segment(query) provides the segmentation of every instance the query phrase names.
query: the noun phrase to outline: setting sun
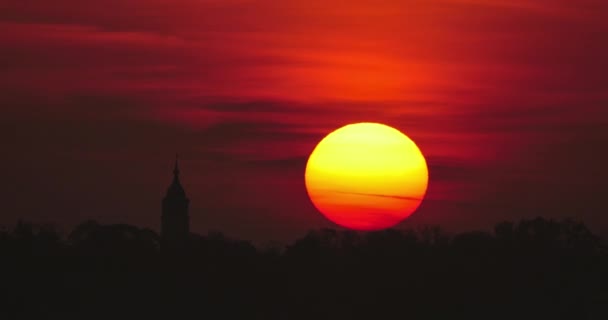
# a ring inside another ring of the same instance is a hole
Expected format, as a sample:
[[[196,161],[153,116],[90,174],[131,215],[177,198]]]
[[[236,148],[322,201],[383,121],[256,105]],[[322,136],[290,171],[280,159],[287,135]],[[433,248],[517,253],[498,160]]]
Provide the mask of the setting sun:
[[[428,171],[426,161],[416,144],[397,129],[379,123],[359,123],[345,126],[327,135],[316,147],[310,156],[306,167],[305,178],[306,187],[311,200],[318,210],[334,223],[351,229],[362,230],[376,230],[391,227],[408,217],[419,207],[426,192],[428,183]]]

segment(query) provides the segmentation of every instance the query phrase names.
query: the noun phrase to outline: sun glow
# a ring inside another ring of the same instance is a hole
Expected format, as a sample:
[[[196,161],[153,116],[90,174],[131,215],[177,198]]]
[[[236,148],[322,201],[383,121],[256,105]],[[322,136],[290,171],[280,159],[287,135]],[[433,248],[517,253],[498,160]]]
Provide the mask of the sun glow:
[[[360,230],[374,230],[387,228],[393,226],[409,216],[419,207],[426,192],[428,183],[428,171],[426,161],[416,144],[401,132],[391,127],[376,123],[359,123],[345,126],[329,134],[318,144],[310,156],[306,167],[305,182],[309,197],[318,210],[330,220],[344,227]]]

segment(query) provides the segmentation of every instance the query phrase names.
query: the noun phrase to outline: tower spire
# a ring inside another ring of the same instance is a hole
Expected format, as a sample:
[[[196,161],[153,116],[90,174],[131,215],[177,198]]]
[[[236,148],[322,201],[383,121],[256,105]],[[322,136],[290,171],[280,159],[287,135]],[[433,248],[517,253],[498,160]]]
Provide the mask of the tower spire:
[[[175,178],[178,178],[180,173],[178,163],[179,158],[178,153],[176,153],[175,160],[174,171],[173,171]]]
[[[182,186],[181,187],[180,178],[180,174],[178,154],[176,153],[174,168],[173,173],[173,180],[168,190],[168,194],[180,194],[184,196],[185,198],[185,193]]]

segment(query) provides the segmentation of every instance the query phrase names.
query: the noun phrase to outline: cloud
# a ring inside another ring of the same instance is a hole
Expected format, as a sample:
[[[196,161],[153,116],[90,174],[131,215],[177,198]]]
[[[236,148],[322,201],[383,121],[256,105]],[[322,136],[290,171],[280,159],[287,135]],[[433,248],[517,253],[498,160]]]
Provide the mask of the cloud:
[[[543,87],[547,91],[577,86],[581,89],[603,89],[600,68],[608,49],[601,36],[608,26],[598,18],[602,2],[589,0],[578,2],[576,7],[563,1],[542,3],[529,1],[505,2],[471,1],[384,2],[358,1],[345,6],[329,2],[292,1],[287,3],[272,1],[251,2],[243,1],[214,2],[185,0],[167,5],[167,1],[111,1],[102,5],[62,0],[30,6],[20,1],[5,1],[0,16],[4,32],[0,36],[9,49],[0,64],[11,71],[0,78],[2,84],[44,87],[50,84],[72,90],[111,90],[157,92],[163,88],[186,95],[308,100],[313,99],[394,100],[423,99],[455,90],[482,90],[505,95],[516,86],[518,90]]]
[[[323,191],[329,192],[343,194],[357,195],[371,197],[389,198],[403,200],[419,201],[423,199],[416,197],[399,196],[395,195],[378,194],[366,193],[349,192],[333,190],[325,190]]]

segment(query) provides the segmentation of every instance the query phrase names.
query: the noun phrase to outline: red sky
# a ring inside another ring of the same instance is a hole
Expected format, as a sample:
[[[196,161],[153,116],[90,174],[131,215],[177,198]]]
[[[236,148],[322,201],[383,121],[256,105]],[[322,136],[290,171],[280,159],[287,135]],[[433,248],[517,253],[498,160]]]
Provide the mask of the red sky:
[[[312,228],[334,226],[316,212],[305,194],[303,174],[307,156],[323,136],[339,126],[358,121],[382,122],[398,128],[417,142],[430,164],[429,194],[420,210],[400,227],[434,224],[453,230],[490,227],[499,220],[538,216],[580,218],[597,230],[608,230],[607,178],[608,147],[608,2],[601,0],[405,0],[377,1],[111,0],[98,2],[70,0],[41,1],[3,0],[0,4],[0,90],[3,183],[0,187],[4,207],[0,223],[10,225],[19,217],[34,221],[53,221],[66,229],[89,217],[107,223],[125,222],[159,229],[161,199],[169,183],[174,152],[181,153],[184,185],[192,202],[192,224],[194,231],[220,230],[232,236],[259,241],[290,241]]]

